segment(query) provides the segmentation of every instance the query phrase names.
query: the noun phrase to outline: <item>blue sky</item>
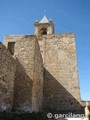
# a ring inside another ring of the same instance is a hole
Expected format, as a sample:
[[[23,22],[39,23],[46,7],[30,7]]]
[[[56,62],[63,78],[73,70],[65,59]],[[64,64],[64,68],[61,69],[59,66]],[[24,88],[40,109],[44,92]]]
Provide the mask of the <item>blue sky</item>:
[[[90,0],[0,0],[0,41],[4,42],[3,41],[4,39],[4,35],[11,34],[34,34],[34,25],[33,25],[36,20],[41,20],[44,14],[44,10],[46,10],[46,15],[48,19],[52,18],[53,21],[55,25],[55,32],[58,33],[73,32],[75,33],[77,50],[78,66],[78,68],[80,83],[81,96],[82,100],[90,100],[90,92],[89,94],[90,88]]]

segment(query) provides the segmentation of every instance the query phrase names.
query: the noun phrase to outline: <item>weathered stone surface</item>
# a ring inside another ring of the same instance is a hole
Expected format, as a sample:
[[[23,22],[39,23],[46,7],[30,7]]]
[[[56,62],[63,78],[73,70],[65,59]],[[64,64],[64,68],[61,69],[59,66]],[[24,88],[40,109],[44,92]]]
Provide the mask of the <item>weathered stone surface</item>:
[[[19,112],[19,110],[32,112],[33,111],[40,111],[42,107],[42,99],[43,101],[43,110],[48,111],[60,111],[58,110],[65,111],[72,111],[81,110],[81,104],[79,84],[77,66],[76,49],[75,42],[75,38],[73,33],[69,33],[65,34],[61,34],[45,35],[39,38],[41,39],[37,41],[35,36],[30,36],[26,35],[25,37],[24,35],[18,36],[7,36],[6,35],[4,44],[5,44],[8,49],[8,42],[15,42],[15,51],[14,55],[16,58],[17,67],[16,68],[16,75],[14,91],[14,106]],[[43,75],[42,59],[43,57],[44,73]],[[43,76],[44,78],[44,84],[43,81]],[[40,49],[39,51],[39,47],[40,45]],[[42,53],[42,57],[41,59],[41,55]],[[38,44],[39,41],[39,46]],[[43,90],[44,87],[44,92]]]
[[[14,82],[12,81],[14,85],[14,91],[13,108],[18,111],[30,112],[35,111],[57,111],[65,111],[63,112],[70,111],[81,111],[81,106],[82,108],[80,95],[79,80],[78,75],[77,60],[76,51],[75,38],[74,33],[56,34],[54,34],[54,25],[52,21],[53,20],[51,20],[46,23],[35,22],[35,35],[13,35],[5,36],[4,44],[13,56],[16,62],[16,67],[15,78]],[[8,68],[2,65],[4,64],[0,64],[1,67],[5,68],[6,71],[7,69]],[[5,63],[9,63],[8,61]],[[11,86],[9,82],[8,84]],[[11,65],[10,68],[12,68]]]
[[[30,112],[35,111],[40,111],[42,110],[42,106],[43,90],[43,64],[41,55],[38,43],[35,36],[32,36],[28,35],[26,36],[6,36],[5,40],[6,45],[8,45],[7,41],[12,42],[12,41],[15,42],[15,46],[14,51],[15,51],[14,56],[16,59],[16,76],[14,84],[14,109],[20,111]]]
[[[16,67],[16,63],[11,54],[10,53],[2,43],[0,43],[0,111],[10,111],[12,109],[13,103],[13,96],[14,92],[13,90],[14,86],[15,72]]]
[[[16,76],[14,84],[14,106],[16,110],[21,111],[31,112],[34,111],[40,111],[42,107],[42,100],[43,102],[43,110],[46,111],[74,111],[81,110],[81,104],[79,84],[78,73],[77,68],[76,47],[75,42],[75,38],[73,33],[67,33],[63,34],[59,34],[47,35],[41,36],[38,40],[38,42],[35,36],[28,35],[15,36],[6,36],[5,39],[4,43],[8,49],[8,42],[15,42],[14,55],[16,59],[16,65],[17,63],[16,72]],[[43,65],[44,67],[44,74],[43,71]],[[44,84],[43,81],[43,76],[44,78]],[[40,49],[39,51],[39,47],[40,45]],[[43,57],[43,62],[42,60]]]
[[[39,45],[37,40],[36,41],[35,52],[35,56],[34,60],[35,58],[34,65],[34,78],[33,85],[33,89],[32,94],[33,92],[32,101],[32,111],[42,111],[43,96],[43,84],[44,86],[43,82],[44,76],[43,75],[44,73],[43,62],[40,51]],[[37,106],[38,104],[38,108]]]
[[[43,92],[44,98],[43,105],[45,112],[46,110],[50,111],[51,110],[56,111],[60,110],[64,111],[64,110],[68,111],[70,110],[74,111],[77,110],[81,110],[81,105],[80,100],[81,102],[80,95],[79,83],[77,67],[76,49],[75,42],[75,38],[73,33],[69,33],[65,34],[59,34],[47,35],[43,37],[42,36],[42,41],[40,38],[39,43],[43,59],[45,69],[44,90],[44,94]]]

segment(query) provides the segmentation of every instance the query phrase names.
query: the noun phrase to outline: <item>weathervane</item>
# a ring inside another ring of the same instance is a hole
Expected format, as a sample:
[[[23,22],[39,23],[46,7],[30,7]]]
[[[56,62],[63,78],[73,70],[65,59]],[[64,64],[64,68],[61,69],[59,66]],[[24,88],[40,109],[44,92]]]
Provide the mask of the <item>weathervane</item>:
[[[44,17],[46,14],[46,10],[44,10]]]

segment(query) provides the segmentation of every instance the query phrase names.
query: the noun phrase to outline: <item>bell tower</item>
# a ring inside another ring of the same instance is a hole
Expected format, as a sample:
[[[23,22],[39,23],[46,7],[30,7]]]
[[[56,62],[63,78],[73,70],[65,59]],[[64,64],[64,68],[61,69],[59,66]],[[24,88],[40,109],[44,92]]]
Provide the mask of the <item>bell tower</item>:
[[[50,33],[50,35],[54,33],[54,25],[52,20],[50,19],[49,21],[45,15],[44,16],[40,22],[36,21],[34,24],[35,28],[35,34],[37,37],[38,38],[44,35],[49,35]]]

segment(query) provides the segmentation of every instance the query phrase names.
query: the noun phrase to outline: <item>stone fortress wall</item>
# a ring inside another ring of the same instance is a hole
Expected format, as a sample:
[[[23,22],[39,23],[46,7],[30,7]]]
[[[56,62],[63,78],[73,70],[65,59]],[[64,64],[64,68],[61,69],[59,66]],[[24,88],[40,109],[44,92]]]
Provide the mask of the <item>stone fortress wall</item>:
[[[10,50],[7,50],[5,46],[1,43],[0,44],[0,112],[4,110],[6,110],[10,111],[11,110],[13,105],[14,91],[14,84],[15,76],[16,66],[16,62],[13,58],[9,51]]]
[[[32,112],[33,111],[37,112],[40,111],[71,111],[78,112],[82,110],[82,105],[80,95],[80,91],[78,74],[77,61],[76,49],[75,38],[74,33],[56,34],[54,32],[54,25],[52,21],[48,21],[46,17],[44,15],[44,18],[39,22],[35,22],[35,35],[9,35],[5,36],[4,41],[4,45],[0,44],[0,80],[1,78],[0,85],[0,109],[1,111],[5,110],[1,107],[4,103],[4,107],[5,106],[9,105],[5,101],[9,101],[9,96],[11,101],[9,106],[11,106],[10,110],[12,109],[16,111]],[[2,76],[6,76],[5,80],[3,82]],[[7,97],[4,102],[3,96],[7,96]],[[5,86],[5,90],[7,90],[7,92],[4,91],[3,86]],[[9,88],[11,89],[6,89]]]
[[[77,64],[76,50],[75,39],[74,33],[68,33],[64,34],[61,34],[45,35],[42,39],[38,40],[39,42],[40,47],[42,56],[43,57],[44,67],[44,88],[44,109],[47,110],[77,110],[81,109],[81,103],[79,83],[78,73]]]
[[[39,111],[42,107],[44,111],[47,111],[52,110],[57,111],[62,110],[60,111],[69,110],[81,110],[81,104],[79,84],[77,66],[76,49],[74,33],[69,33],[65,34],[61,34],[45,35],[37,39],[35,36],[24,35],[18,36],[13,35],[5,37],[5,41],[4,43],[8,49],[8,43],[13,41],[14,43],[15,41],[14,56],[15,60],[16,58],[16,67],[14,93],[14,109],[19,110],[34,111]],[[43,99],[43,105],[41,105],[42,101]]]
[[[3,59],[6,59],[5,63],[6,61],[7,66],[6,66],[1,63],[0,65],[2,65],[4,66],[0,67],[0,71],[2,68],[6,70],[8,66],[12,69],[10,71],[8,70],[6,74],[8,74],[10,75],[8,79],[6,77],[7,81],[9,78],[9,83],[8,83],[10,87],[8,89],[9,92],[12,87],[12,89],[14,98],[10,98],[13,102],[12,108],[17,111],[26,111],[24,112],[40,111],[42,110],[42,106],[43,92],[43,64],[41,55],[38,43],[35,36],[27,36],[21,35],[23,36],[5,36],[5,43],[4,43],[6,46],[5,50],[6,50],[5,52],[8,54],[3,54],[5,53],[3,52],[1,53],[4,58],[0,60],[3,62]],[[6,49],[6,47],[8,49],[8,42],[9,43],[13,42],[15,43],[14,50],[14,54],[12,58],[12,56],[9,51],[10,50],[7,50]],[[8,55],[8,58],[10,54],[10,60],[8,60],[7,56]],[[6,95],[6,93],[2,93],[1,96],[2,98],[3,96],[2,94]],[[15,67],[16,66],[16,70],[12,70],[15,69]],[[7,61],[11,61],[11,63],[9,62]],[[8,53],[7,53],[6,51],[8,51]],[[1,71],[0,73],[2,74]],[[14,60],[15,58],[15,62]],[[14,67],[14,63],[15,65]],[[4,71],[3,72],[4,74]],[[2,87],[1,88],[2,90]],[[2,109],[3,111],[3,108]]]

